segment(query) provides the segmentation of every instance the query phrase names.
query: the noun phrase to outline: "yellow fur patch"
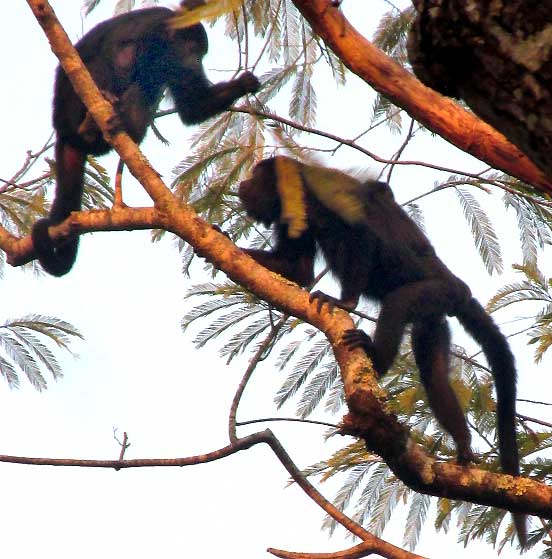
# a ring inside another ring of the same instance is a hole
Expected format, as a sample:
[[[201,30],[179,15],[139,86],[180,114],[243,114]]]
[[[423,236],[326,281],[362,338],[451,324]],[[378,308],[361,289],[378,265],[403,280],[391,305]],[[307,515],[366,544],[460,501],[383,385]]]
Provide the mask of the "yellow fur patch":
[[[281,201],[281,222],[288,224],[288,236],[291,238],[299,238],[307,228],[307,214],[303,180],[301,174],[301,164],[288,157],[282,156],[276,156],[275,161],[278,193]]]

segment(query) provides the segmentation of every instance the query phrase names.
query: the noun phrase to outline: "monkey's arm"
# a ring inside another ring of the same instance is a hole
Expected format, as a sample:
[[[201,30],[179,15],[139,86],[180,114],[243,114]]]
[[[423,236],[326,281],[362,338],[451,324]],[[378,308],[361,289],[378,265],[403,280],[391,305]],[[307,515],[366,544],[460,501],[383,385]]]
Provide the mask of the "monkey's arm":
[[[262,265],[272,271],[281,275],[303,287],[311,285],[314,279],[314,264],[316,252],[316,245],[313,237],[308,231],[297,238],[288,238],[286,226],[278,226],[274,232],[274,248],[271,250],[243,249],[246,253]]]
[[[311,285],[314,279],[314,255],[308,254],[296,254],[294,258],[291,258],[287,255],[280,252],[259,250],[257,249],[241,249],[260,264],[272,271],[281,275],[303,287]]]
[[[277,238],[276,243],[278,248],[274,250],[251,249],[240,247],[239,248],[264,267],[304,287],[312,284],[314,277],[314,266],[315,250],[314,241],[309,237],[294,239],[285,238]],[[230,238],[229,235],[218,226],[213,224],[212,228]],[[196,250],[196,255],[203,258],[204,256],[201,252]]]
[[[169,86],[174,99],[176,108],[183,122],[190,124],[199,123],[227,109],[232,103],[245,94],[256,92],[260,86],[258,79],[250,72],[245,72],[236,79],[211,85],[201,73],[194,76],[187,76],[178,83],[170,83]]]

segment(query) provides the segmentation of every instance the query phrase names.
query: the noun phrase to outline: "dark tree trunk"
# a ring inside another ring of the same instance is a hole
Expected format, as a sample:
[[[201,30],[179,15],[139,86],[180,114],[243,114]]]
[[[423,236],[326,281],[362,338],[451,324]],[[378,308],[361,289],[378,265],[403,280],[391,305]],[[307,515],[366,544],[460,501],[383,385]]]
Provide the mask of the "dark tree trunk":
[[[417,0],[413,0],[417,13],[409,38],[409,59],[418,78],[428,86],[446,95],[460,98],[479,116],[491,124],[530,157],[548,176],[552,176],[552,0]]]

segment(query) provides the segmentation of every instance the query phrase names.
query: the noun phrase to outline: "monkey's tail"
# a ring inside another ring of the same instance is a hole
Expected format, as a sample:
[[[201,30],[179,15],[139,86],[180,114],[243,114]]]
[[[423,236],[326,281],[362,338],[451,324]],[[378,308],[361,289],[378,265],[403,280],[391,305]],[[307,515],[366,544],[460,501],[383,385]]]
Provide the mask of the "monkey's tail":
[[[84,177],[86,154],[82,147],[76,147],[70,144],[63,138],[58,137],[55,144],[56,167],[56,190],[53,202],[48,217],[37,221],[34,225],[31,234],[35,251],[40,262],[45,271],[57,277],[65,275],[69,272],[76,260],[79,242],[79,237],[75,236],[67,239],[62,243],[54,243],[50,237],[48,231],[48,227],[59,224],[69,217],[73,211],[79,211],[81,207],[81,200],[84,187]]]
[[[496,387],[497,401],[497,426],[499,453],[502,470],[506,473],[515,476],[520,475],[518,448],[515,427],[516,403],[516,384],[517,376],[514,357],[511,351],[507,340],[493,320],[478,301],[473,299],[455,315],[466,330],[480,345],[485,355],[491,370]],[[525,547],[527,539],[526,516],[515,512],[513,516],[520,544]]]

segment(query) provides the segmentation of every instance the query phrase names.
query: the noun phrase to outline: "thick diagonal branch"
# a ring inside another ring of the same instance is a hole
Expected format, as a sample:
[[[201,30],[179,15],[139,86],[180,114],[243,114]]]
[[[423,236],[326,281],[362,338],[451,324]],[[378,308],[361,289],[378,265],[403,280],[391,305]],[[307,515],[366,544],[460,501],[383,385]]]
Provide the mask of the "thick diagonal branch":
[[[523,153],[496,130],[461,107],[456,103],[424,85],[412,75],[378,49],[356,30],[337,8],[332,7],[330,0],[292,0],[316,32],[329,46],[349,69],[398,106],[406,110],[413,118],[457,147],[479,159],[548,193],[552,192],[552,184],[540,170]]]

